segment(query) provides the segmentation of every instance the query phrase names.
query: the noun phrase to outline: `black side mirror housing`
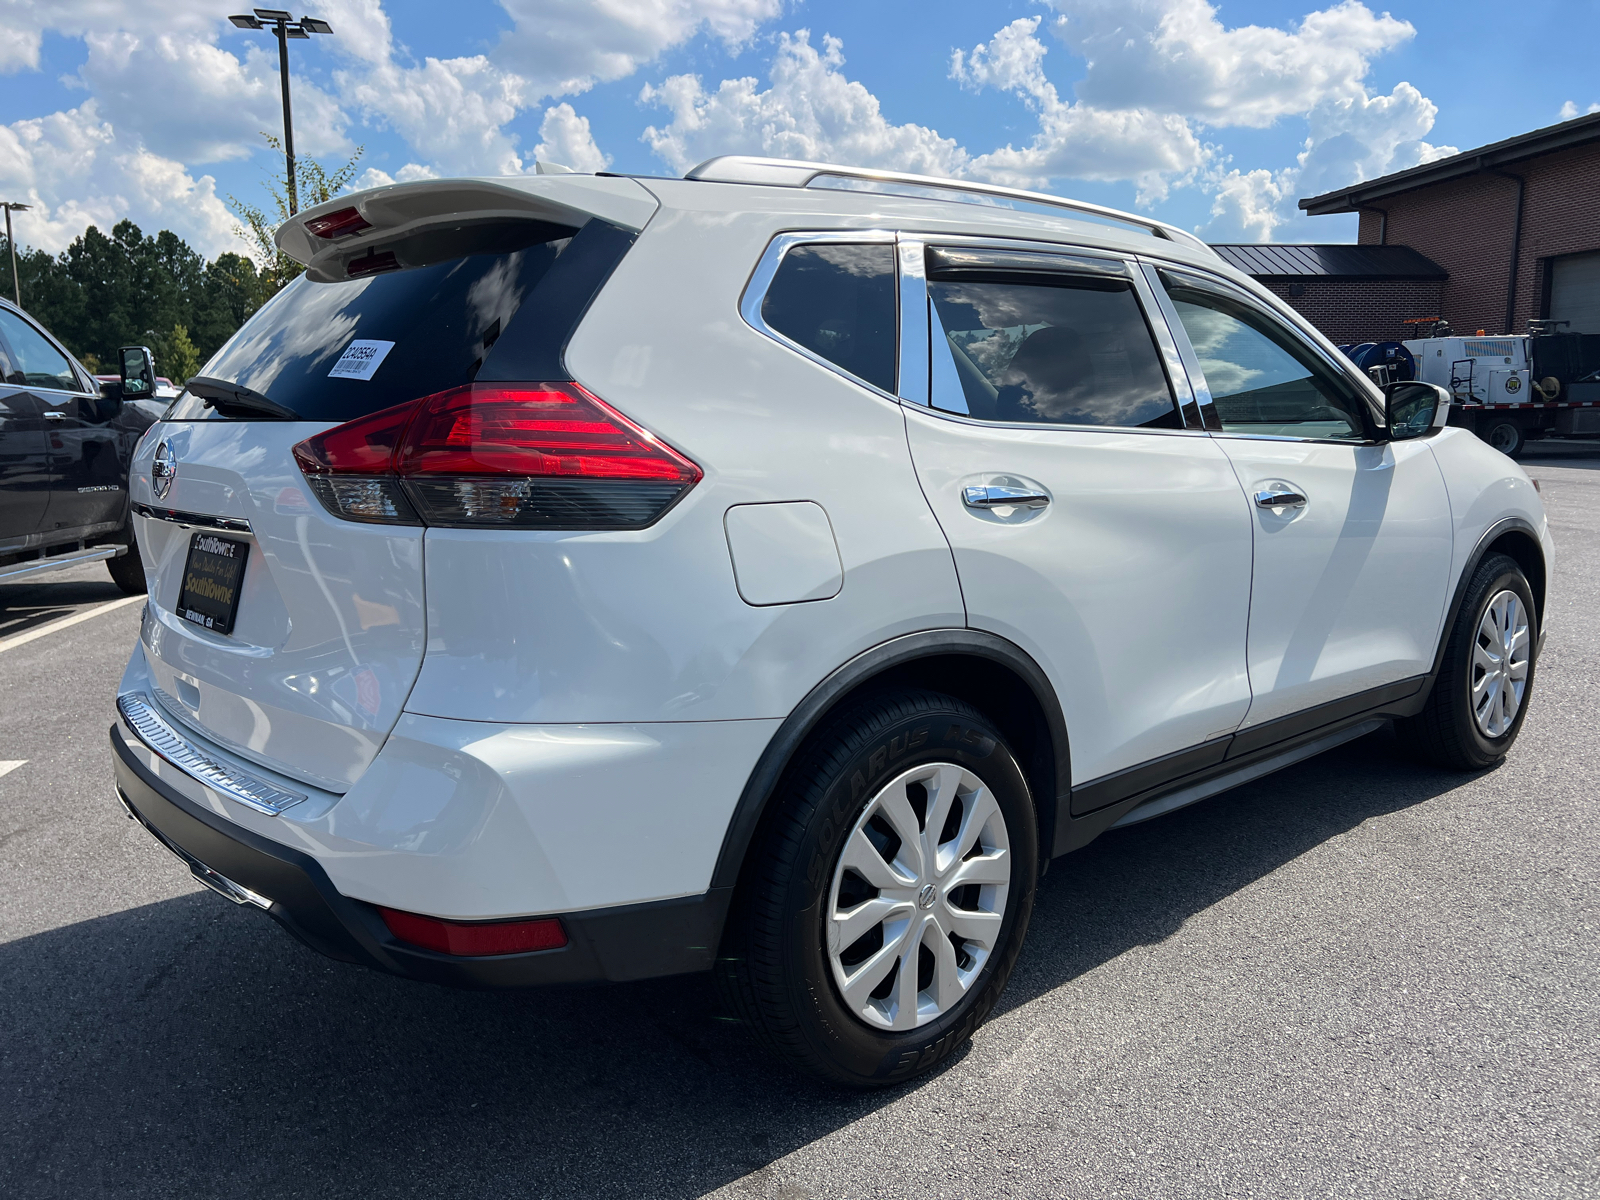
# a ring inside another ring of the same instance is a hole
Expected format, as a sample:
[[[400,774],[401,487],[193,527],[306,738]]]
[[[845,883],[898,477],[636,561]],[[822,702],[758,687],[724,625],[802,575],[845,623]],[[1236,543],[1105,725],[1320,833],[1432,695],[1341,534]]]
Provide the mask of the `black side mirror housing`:
[[[119,349],[121,398],[125,400],[152,398],[155,394],[156,378],[152,352],[145,346],[130,346]]]
[[[1451,399],[1450,393],[1440,386],[1417,381],[1389,383],[1383,387],[1389,440],[1394,441],[1411,439],[1425,435],[1447,423]]]

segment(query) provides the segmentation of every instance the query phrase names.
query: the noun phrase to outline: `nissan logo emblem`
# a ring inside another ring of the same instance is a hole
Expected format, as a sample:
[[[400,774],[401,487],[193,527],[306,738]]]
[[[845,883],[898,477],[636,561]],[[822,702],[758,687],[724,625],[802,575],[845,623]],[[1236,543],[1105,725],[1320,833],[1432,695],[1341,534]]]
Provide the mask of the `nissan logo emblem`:
[[[156,499],[164,500],[170,492],[177,468],[176,458],[168,441],[163,439],[158,446],[151,467],[151,478],[152,490]]]

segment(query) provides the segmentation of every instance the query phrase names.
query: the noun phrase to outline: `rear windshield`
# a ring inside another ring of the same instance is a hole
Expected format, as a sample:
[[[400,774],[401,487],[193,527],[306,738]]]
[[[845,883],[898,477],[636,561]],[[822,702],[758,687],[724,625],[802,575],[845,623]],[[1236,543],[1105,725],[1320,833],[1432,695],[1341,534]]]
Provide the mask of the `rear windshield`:
[[[397,247],[404,268],[322,283],[313,273],[302,274],[246,322],[198,374],[257,392],[306,421],[342,422],[475,380],[487,357],[525,301],[576,238],[573,228],[528,221],[431,232]],[[219,419],[218,412],[187,392],[169,409],[167,420]]]

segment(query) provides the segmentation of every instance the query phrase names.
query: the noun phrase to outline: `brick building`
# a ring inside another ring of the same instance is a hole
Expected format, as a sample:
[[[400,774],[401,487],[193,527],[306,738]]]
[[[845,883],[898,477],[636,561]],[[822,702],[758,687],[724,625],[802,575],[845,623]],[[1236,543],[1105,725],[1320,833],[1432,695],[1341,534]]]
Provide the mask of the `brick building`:
[[[1600,333],[1600,114],[1592,114],[1299,202],[1308,215],[1359,212],[1359,245],[1372,248],[1409,247],[1447,271],[1437,305],[1457,333],[1524,333],[1533,318],[1567,319],[1570,332]],[[1371,309],[1376,324],[1385,324],[1390,303],[1388,285],[1374,282],[1369,290],[1357,286],[1348,302]]]
[[[1308,245],[1262,243],[1213,245],[1224,260],[1264,284],[1337,344],[1398,340],[1419,335],[1417,326],[1405,321],[1439,315],[1447,274],[1444,269],[1411,247],[1396,245]]]

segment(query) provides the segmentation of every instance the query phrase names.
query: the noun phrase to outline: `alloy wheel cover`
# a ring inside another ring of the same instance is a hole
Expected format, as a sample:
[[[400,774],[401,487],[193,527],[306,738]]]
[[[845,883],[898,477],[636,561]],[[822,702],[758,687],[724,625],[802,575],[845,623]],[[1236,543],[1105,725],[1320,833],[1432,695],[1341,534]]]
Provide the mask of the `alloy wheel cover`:
[[[1511,728],[1520,709],[1526,690],[1530,660],[1530,631],[1526,607],[1517,593],[1506,588],[1495,594],[1488,603],[1480,620],[1473,647],[1470,674],[1471,701],[1474,718],[1481,733],[1491,739],[1503,737]]]
[[[843,844],[834,870],[824,917],[825,949],[840,996],[852,1016],[882,1032],[911,1030],[935,1020],[954,1008],[967,994],[998,947],[1010,894],[1011,854],[1005,819],[990,789],[972,772],[951,763],[932,763],[909,769],[887,784],[868,803]]]

